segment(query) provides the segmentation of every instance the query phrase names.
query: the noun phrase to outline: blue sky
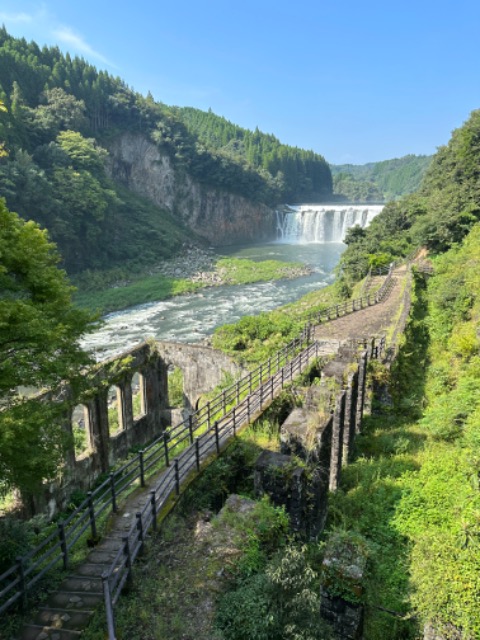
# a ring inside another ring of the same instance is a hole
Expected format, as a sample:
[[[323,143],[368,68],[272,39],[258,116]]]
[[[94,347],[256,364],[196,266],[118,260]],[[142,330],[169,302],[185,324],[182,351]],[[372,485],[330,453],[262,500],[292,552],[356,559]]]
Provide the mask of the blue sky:
[[[55,44],[124,79],[129,86],[142,93],[151,92],[155,99],[170,105],[191,106],[214,112],[241,126],[275,134],[282,142],[316,151],[333,163],[361,163],[403,156],[408,153],[430,154],[448,141],[451,131],[463,123],[473,109],[480,108],[480,2],[476,0],[404,0],[400,3],[370,0],[245,0],[239,2],[223,0],[131,0],[127,1],[83,0],[0,0],[0,20],[11,34],[44,44]]]

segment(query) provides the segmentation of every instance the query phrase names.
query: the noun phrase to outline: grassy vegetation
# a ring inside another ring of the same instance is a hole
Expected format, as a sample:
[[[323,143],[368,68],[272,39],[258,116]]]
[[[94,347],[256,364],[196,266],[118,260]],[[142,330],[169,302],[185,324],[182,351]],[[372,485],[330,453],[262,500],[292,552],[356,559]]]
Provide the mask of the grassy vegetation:
[[[304,264],[293,262],[284,262],[276,260],[267,260],[255,261],[247,259],[235,258],[222,258],[217,261],[216,268],[222,277],[223,281],[228,284],[244,284],[262,281],[268,281],[294,277],[297,275],[304,275],[308,270]]]
[[[127,285],[95,291],[79,291],[75,294],[74,301],[79,307],[92,309],[102,314],[126,308],[132,306],[162,300],[177,295],[194,292],[203,287],[202,283],[195,283],[188,280],[169,278],[159,274],[143,277],[139,276]]]

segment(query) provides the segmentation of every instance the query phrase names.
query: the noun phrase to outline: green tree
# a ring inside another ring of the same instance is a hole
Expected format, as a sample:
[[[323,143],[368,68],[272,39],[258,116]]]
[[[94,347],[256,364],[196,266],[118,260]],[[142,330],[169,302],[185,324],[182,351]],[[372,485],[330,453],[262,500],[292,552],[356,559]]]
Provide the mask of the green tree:
[[[71,300],[72,288],[67,281],[65,273],[57,268],[58,257],[55,247],[48,239],[47,234],[32,221],[26,222],[6,208],[4,202],[0,200],[0,464],[1,490],[5,491],[14,486],[25,495],[36,493],[43,482],[56,474],[64,452],[65,436],[57,420],[65,408],[64,401],[46,402],[37,397],[26,398],[21,391],[26,387],[55,392],[61,381],[68,380],[75,385],[80,380],[79,371],[91,360],[78,344],[79,337],[95,327],[92,316],[73,307]]]

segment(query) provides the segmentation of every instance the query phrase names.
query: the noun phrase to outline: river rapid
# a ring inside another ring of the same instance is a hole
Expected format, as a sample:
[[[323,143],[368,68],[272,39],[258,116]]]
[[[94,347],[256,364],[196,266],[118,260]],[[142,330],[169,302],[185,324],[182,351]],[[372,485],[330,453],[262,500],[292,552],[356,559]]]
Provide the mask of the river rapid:
[[[101,328],[83,340],[82,346],[93,353],[98,361],[123,352],[150,337],[165,341],[198,342],[211,335],[218,326],[235,322],[245,315],[255,315],[293,301],[313,290],[327,286],[334,280],[333,271],[346,245],[338,242],[307,244],[292,244],[276,242],[268,244],[222,248],[219,254],[256,260],[274,259],[308,264],[312,269],[311,275],[295,279],[242,285],[225,285],[204,289],[198,293],[175,297],[168,300],[136,306],[107,315]]]

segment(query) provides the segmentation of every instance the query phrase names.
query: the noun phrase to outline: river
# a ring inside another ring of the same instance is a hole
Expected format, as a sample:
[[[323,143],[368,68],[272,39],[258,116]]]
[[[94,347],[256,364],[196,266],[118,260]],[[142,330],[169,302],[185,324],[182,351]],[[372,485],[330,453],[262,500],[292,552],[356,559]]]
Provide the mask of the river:
[[[277,212],[277,232],[282,241],[241,247],[222,248],[218,254],[256,260],[275,259],[289,262],[303,262],[312,268],[311,275],[295,279],[245,285],[211,287],[198,293],[176,297],[165,301],[141,305],[107,315],[103,327],[83,340],[83,347],[94,353],[97,360],[102,360],[120,353],[150,337],[166,341],[198,342],[210,335],[218,326],[235,322],[245,315],[254,315],[294,301],[310,291],[327,286],[334,280],[333,272],[346,245],[341,242],[350,227],[358,225],[364,228],[382,211],[383,205],[335,204],[301,204],[284,207]]]
[[[102,360],[120,353],[150,337],[167,341],[199,342],[210,334],[220,325],[235,322],[245,315],[255,315],[293,301],[312,290],[324,287],[334,280],[333,270],[346,246],[341,243],[292,244],[275,242],[267,244],[222,248],[219,254],[256,260],[273,259],[309,264],[313,270],[311,275],[295,279],[244,285],[226,285],[205,289],[198,293],[180,296],[159,302],[140,305],[107,315],[101,328],[84,339],[82,346],[95,354],[96,360]]]

